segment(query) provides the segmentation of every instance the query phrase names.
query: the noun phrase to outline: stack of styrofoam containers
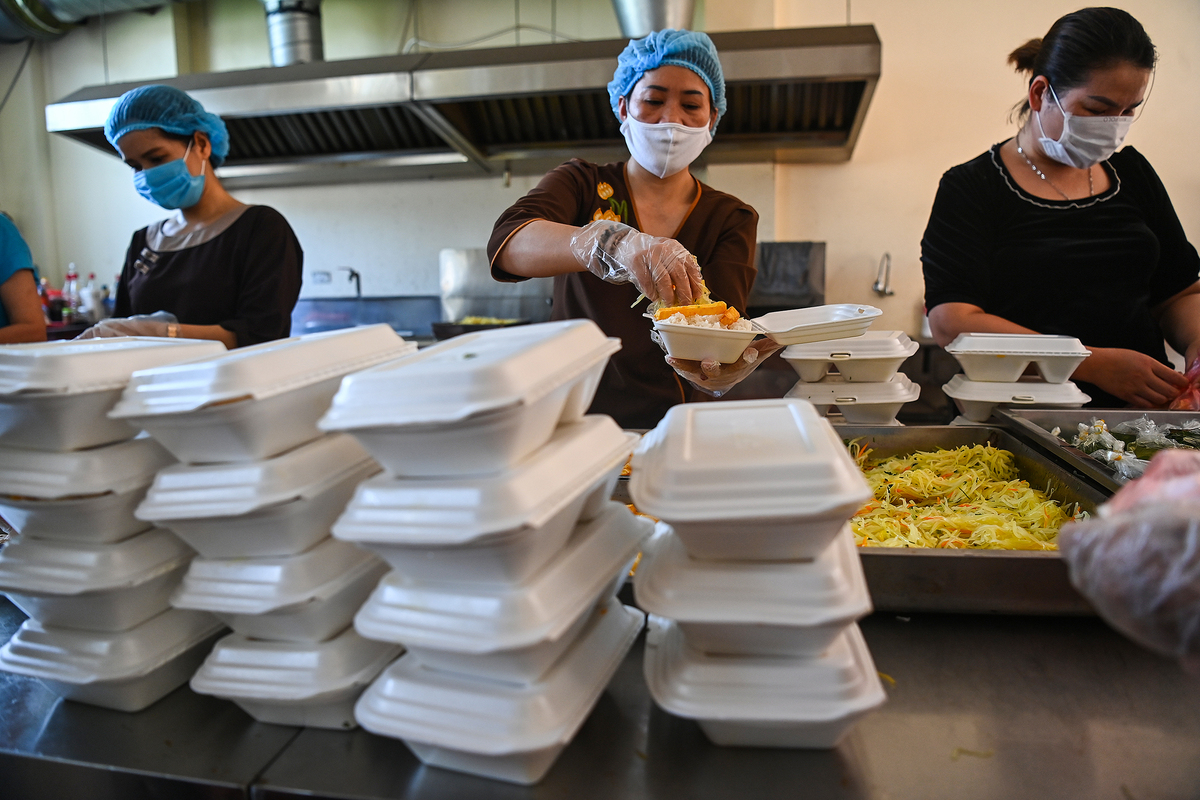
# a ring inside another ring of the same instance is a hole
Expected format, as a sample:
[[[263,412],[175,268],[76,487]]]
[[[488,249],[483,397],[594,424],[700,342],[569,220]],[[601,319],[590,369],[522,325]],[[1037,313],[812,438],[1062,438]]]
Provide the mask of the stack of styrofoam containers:
[[[133,516],[156,472],[174,461],[170,454],[134,426],[106,417],[135,370],[211,356],[226,350],[219,342],[118,337],[81,342],[56,342],[0,347],[0,512],[20,534],[0,552],[0,589],[30,617],[0,651],[0,669],[37,678],[61,697],[125,711],[143,709],[187,680],[223,626],[209,614],[172,610],[168,601],[194,554],[180,539]]]
[[[898,371],[903,362],[917,351],[919,345],[901,331],[867,331],[860,336],[833,340],[813,341],[789,346],[781,355],[798,373],[800,380],[785,396],[804,399],[814,404],[823,416],[834,405],[840,411],[846,424],[899,425],[896,416],[903,405],[919,398],[920,387]],[[837,374],[830,374],[830,367],[837,367]]]
[[[962,333],[945,349],[958,360],[965,373],[954,376],[942,389],[953,400],[968,423],[985,422],[996,407],[1009,405],[1078,408],[1092,399],[1068,379],[1091,352],[1077,339],[1069,336],[1020,334]],[[1022,376],[1031,364],[1035,365],[1041,379]]]
[[[112,415],[142,426],[183,463],[160,470],[136,515],[175,532],[199,553],[170,600],[176,608],[212,613],[235,632],[218,642],[192,679],[193,690],[232,700],[260,721],[337,728],[354,727],[352,708],[358,694],[399,651],[399,647],[364,641],[349,628],[354,613],[386,568],[373,554],[332,538],[330,528],[357,485],[380,469],[353,437],[322,433],[316,426],[345,374],[409,355],[416,351],[385,324],[292,338],[240,349],[224,356],[136,373]]]
[[[355,629],[369,639],[403,644],[408,652],[385,671],[360,698],[355,711],[359,723],[372,732],[402,740],[424,763],[516,783],[539,781],[583,723],[643,625],[643,615],[616,602],[615,592],[652,526],[608,498],[636,439],[605,416],[585,416],[610,354],[620,347],[589,320],[573,320],[459,336],[403,361],[348,376],[321,427],[353,433],[387,472],[362,484],[334,529],[335,536],[376,552],[393,567],[355,617]]]
[[[806,401],[781,399],[677,406],[642,440],[634,454],[630,491],[638,508],[663,520],[644,552],[634,580],[637,603],[652,616],[643,669],[652,697],[665,711],[696,720],[714,744],[744,746],[831,748],[861,716],[884,702],[884,692],[856,621],[871,611],[870,599],[848,520],[872,494],[833,428]]]

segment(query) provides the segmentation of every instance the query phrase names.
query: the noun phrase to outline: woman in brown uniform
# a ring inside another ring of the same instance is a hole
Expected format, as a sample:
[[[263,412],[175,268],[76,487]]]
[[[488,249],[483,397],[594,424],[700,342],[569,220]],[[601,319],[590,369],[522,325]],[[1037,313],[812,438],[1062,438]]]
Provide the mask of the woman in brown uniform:
[[[574,158],[547,174],[535,188],[499,217],[488,245],[494,279],[510,282],[536,277],[555,277],[553,319],[591,318],[609,335],[621,338],[624,348],[610,361],[591,410],[611,415],[627,428],[652,428],[672,405],[693,398],[671,369],[672,365],[707,393],[718,394],[748,373],[762,350],[751,348],[742,363],[721,367],[674,361],[669,365],[651,338],[652,326],[642,307],[632,308],[640,293],[670,305],[690,302],[699,295],[702,278],[712,297],[744,312],[755,273],[756,211],[738,199],[700,183],[686,169],[710,141],[725,108],[724,83],[716,49],[706,34],[668,29],[631,42],[619,58],[617,71],[609,87],[611,103],[632,156],[629,161],[598,165]]]

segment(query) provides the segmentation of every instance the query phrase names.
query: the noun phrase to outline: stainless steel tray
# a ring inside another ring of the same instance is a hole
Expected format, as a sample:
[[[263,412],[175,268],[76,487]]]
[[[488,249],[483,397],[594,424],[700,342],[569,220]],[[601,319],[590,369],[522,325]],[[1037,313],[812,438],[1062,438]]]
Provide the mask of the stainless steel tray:
[[[1066,437],[1073,437],[1079,423],[1088,423],[1097,418],[1103,419],[1111,427],[1126,421],[1147,417],[1156,423],[1178,425],[1189,420],[1200,420],[1200,412],[1096,409],[1026,409],[998,408],[994,413],[994,419],[1021,438],[1033,443],[1053,457],[1083,474],[1111,492],[1117,491],[1122,485],[1113,469],[1052,435],[1050,431],[1058,426]]]
[[[1094,613],[1086,600],[1070,584],[1066,565],[1057,552],[859,548],[860,554],[875,609],[892,612],[931,612],[1045,615],[1074,615]],[[834,428],[846,440],[857,438],[872,449],[875,458],[926,450],[988,443],[1013,452],[1022,477],[1038,489],[1050,485],[1050,496],[1063,503],[1079,503],[1083,509],[1092,513],[1109,495],[1006,430],[987,426],[870,427],[846,426]]]

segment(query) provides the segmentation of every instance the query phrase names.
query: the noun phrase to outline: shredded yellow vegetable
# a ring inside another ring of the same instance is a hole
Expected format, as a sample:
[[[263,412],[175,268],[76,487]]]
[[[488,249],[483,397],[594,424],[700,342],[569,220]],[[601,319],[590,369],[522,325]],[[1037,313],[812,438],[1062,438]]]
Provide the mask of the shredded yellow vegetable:
[[[872,464],[868,459],[870,451],[855,440],[848,446],[876,496],[851,521],[859,546],[1042,550],[1057,550],[1056,534],[1063,523],[1086,516],[1075,504],[1066,508],[1020,478],[1011,452],[985,444],[892,457]]]

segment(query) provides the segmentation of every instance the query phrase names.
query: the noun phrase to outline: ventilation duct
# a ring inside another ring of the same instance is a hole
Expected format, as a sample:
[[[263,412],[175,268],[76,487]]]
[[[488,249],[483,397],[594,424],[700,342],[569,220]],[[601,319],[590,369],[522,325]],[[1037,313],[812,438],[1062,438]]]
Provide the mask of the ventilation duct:
[[[673,29],[692,29],[694,14],[694,0],[613,0],[613,5],[623,37],[631,39],[641,38],[656,30]]]
[[[163,6],[163,0],[0,0],[0,43],[14,43],[29,39],[50,40],[63,36],[76,24],[89,17]]]
[[[263,0],[266,12],[267,28],[272,66],[279,67],[323,60],[323,46],[320,11],[320,0]]]

